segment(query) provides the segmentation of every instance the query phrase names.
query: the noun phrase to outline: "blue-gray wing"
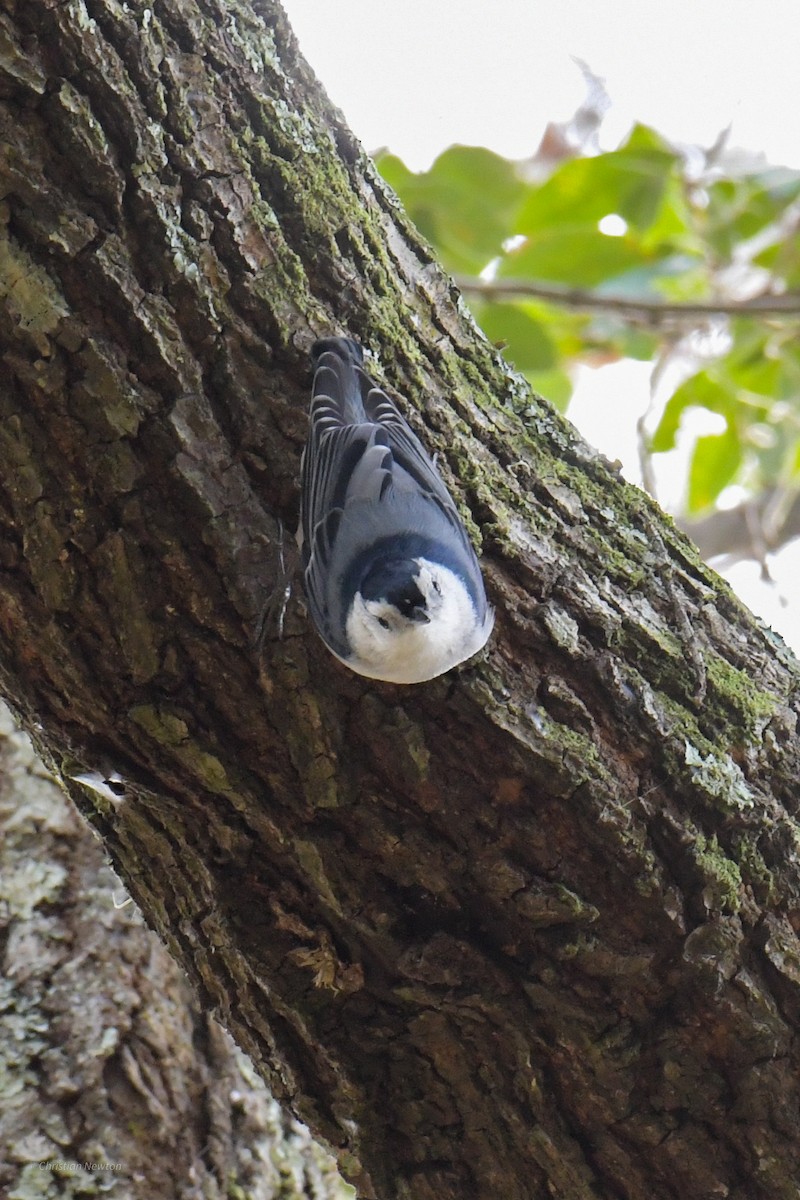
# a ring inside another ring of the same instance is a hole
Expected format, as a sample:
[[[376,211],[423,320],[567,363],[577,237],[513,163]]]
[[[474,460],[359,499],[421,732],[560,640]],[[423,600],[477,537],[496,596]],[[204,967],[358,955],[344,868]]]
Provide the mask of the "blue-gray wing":
[[[392,455],[394,469],[393,484],[399,489],[413,487],[435,498],[460,529],[462,525],[453,501],[434,463],[389,396],[364,375],[364,380],[367,387],[364,404],[367,417],[379,426],[386,436]]]
[[[360,553],[371,539],[402,536],[404,532],[419,535],[429,531],[434,541],[457,544],[469,572],[480,578],[478,562],[448,490],[424,448],[388,395],[375,385],[363,369],[360,346],[348,339],[332,338],[316,343],[311,356],[315,369],[310,416],[310,434],[303,458],[301,522],[306,588],[312,613],[325,640],[341,655],[343,644],[331,610],[340,618],[339,597],[332,595],[334,580],[341,580],[342,568],[339,537],[345,527],[350,554]]]

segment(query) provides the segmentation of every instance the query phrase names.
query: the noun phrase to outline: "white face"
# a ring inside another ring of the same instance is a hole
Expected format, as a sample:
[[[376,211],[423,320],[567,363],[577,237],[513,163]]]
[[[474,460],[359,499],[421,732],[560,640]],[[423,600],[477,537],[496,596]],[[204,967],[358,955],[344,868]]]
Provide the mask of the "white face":
[[[348,615],[346,626],[348,642],[353,651],[346,664],[356,672],[369,677],[402,684],[418,683],[434,678],[476,653],[488,639],[494,620],[491,610],[484,624],[480,624],[466,589],[458,577],[448,569],[418,558],[419,572],[415,580],[424,599],[428,622],[415,621],[403,616],[395,606],[381,601],[365,601],[358,593]]]

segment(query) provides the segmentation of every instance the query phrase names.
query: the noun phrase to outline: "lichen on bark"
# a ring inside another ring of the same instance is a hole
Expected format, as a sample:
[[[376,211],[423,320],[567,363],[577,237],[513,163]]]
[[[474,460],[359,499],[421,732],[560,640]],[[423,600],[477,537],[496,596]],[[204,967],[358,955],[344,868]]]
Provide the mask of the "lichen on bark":
[[[2,706],[0,710],[0,930],[3,968],[0,995],[0,1191],[11,1200],[47,1200],[61,1196],[152,1197],[246,1197],[256,1200],[313,1195],[340,1200],[351,1194],[305,1130],[285,1118],[231,1038],[199,1009],[180,971],[145,925],[105,860],[100,847]]]

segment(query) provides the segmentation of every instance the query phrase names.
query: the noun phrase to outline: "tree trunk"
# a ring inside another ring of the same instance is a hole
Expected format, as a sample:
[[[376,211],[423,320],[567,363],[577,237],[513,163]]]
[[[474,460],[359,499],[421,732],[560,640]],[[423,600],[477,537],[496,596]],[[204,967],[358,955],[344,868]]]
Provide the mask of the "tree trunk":
[[[0,470],[2,686],[41,750],[104,841],[119,874],[196,988],[258,1065],[276,1096],[327,1142],[363,1197],[630,1200],[796,1197],[800,1183],[800,1052],[793,1032],[800,995],[796,664],[777,639],[758,626],[678,531],[504,368],[303,64],[277,4],[226,0],[4,0],[2,26],[3,195]],[[281,527],[295,528],[299,457],[306,431],[307,351],[314,337],[344,330],[379,352],[374,370],[416,405],[410,416],[479,531],[498,624],[487,655],[433,684],[406,689],[368,682],[339,667],[316,638],[295,595],[280,638],[272,623],[262,656],[254,648],[265,601],[280,579]]]
[[[102,1194],[112,1200],[221,1199],[246,1195],[250,1200],[343,1198],[346,1192],[331,1163],[303,1129],[285,1118],[226,1033],[199,1009],[180,971],[150,931],[103,860],[102,849],[72,805],[38,764],[28,739],[14,730],[7,708],[0,706],[0,881],[3,976],[0,1016],[0,1195],[11,1200]]]

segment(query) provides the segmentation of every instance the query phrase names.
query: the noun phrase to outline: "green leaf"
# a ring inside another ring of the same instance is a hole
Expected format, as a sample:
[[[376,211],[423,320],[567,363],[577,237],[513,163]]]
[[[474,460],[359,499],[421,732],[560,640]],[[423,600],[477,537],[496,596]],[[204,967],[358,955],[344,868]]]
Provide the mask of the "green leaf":
[[[634,360],[645,361],[653,359],[658,351],[659,341],[654,333],[636,326],[625,326],[620,331],[619,335],[613,340],[620,357],[626,357]]]
[[[620,277],[626,272],[647,262],[647,256],[637,241],[629,234],[621,238],[605,236],[596,229],[587,229],[581,226],[562,225],[558,228],[549,228],[529,237],[525,244],[505,255],[499,264],[498,273],[500,277],[515,277],[560,283],[586,288]]]
[[[435,248],[450,271],[478,274],[501,252],[503,244],[512,233],[518,209],[527,191],[514,163],[480,147],[452,146],[441,154],[426,173],[413,174],[396,156],[384,155],[377,160],[378,168],[403,202],[410,217]]]
[[[472,307],[480,326],[492,342],[503,345],[504,356],[520,371],[524,373],[549,370],[555,366],[557,359],[555,346],[544,324],[533,315],[524,304],[492,302]]]
[[[792,236],[778,241],[768,246],[762,251],[754,256],[752,260],[755,265],[765,268],[786,285],[787,290],[797,292],[800,287],[800,239]]]
[[[721,414],[727,418],[734,406],[735,394],[730,385],[721,383],[705,371],[697,373],[677,388],[666,404],[659,423],[650,440],[650,450],[655,453],[665,452],[675,448],[676,438],[684,412],[690,408],[704,408]]]
[[[717,181],[706,188],[707,207],[704,216],[705,236],[718,255],[730,258],[738,244],[752,237],[780,219],[789,204],[800,196],[800,173],[786,168],[769,168],[765,171],[732,179],[724,179]]]
[[[566,224],[574,228],[595,227],[602,218],[610,214],[618,214],[632,227],[640,231],[647,230],[659,215],[671,178],[676,175],[679,159],[655,133],[643,126],[636,126],[624,148],[594,157],[570,159],[556,170],[544,184],[531,188],[519,214],[516,230],[519,234],[534,235]]]
[[[549,400],[562,414],[566,412],[573,393],[573,383],[571,377],[566,371],[558,369],[548,371],[532,372],[524,372],[526,378],[535,392]]]
[[[712,506],[722,491],[734,478],[742,462],[742,448],[740,440],[735,431],[729,427],[723,434],[701,437],[697,441],[690,465],[688,495],[688,512],[696,514]]]

